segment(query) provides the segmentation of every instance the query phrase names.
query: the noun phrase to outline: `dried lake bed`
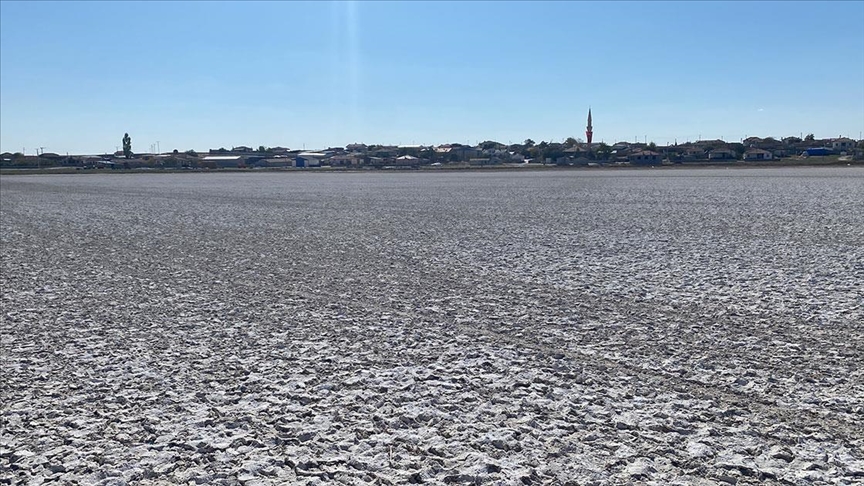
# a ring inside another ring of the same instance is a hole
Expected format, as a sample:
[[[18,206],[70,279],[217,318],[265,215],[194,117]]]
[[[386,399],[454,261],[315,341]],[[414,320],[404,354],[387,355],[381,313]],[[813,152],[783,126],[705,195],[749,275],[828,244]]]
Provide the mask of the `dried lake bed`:
[[[290,173],[45,175],[0,177],[2,332],[0,483],[11,484],[696,484],[862,484],[864,475],[864,170],[857,168],[789,168],[467,173]]]

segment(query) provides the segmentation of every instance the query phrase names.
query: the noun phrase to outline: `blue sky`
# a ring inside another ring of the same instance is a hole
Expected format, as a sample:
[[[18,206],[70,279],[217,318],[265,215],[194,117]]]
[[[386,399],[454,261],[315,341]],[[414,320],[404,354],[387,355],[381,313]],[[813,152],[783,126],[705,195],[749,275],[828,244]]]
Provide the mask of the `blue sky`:
[[[158,141],[162,151],[262,145],[312,149],[358,142],[392,144],[496,141],[561,140],[569,136],[584,138],[587,107],[593,108],[595,141],[647,139],[659,144],[709,138],[737,140],[749,135],[779,137],[812,132],[818,137],[858,136],[864,129],[864,1],[597,2],[416,2],[131,2],[25,2],[1,1],[0,6],[0,151],[33,153],[40,146],[49,152],[98,153],[116,150],[124,132],[130,132],[135,152],[145,152]]]

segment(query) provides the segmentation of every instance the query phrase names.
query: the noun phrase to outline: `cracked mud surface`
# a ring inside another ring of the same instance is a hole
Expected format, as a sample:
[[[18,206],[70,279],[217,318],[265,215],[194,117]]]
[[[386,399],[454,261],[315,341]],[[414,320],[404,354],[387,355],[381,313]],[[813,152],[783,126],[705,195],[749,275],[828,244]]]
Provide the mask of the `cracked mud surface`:
[[[861,484],[864,475],[864,170],[804,169],[581,171],[547,173],[341,174],[199,174],[12,176],[0,178],[2,266],[2,392],[0,484],[113,484]]]

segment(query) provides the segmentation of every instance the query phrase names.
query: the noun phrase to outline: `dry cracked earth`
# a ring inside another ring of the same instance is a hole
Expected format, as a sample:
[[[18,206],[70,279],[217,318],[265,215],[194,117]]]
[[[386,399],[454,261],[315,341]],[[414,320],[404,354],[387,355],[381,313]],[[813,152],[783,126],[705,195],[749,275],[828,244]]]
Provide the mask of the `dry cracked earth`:
[[[0,180],[2,267],[2,348],[0,484],[222,484],[516,484],[607,485],[624,484],[862,484],[864,474],[864,169],[816,168],[460,173],[297,173],[4,176]]]

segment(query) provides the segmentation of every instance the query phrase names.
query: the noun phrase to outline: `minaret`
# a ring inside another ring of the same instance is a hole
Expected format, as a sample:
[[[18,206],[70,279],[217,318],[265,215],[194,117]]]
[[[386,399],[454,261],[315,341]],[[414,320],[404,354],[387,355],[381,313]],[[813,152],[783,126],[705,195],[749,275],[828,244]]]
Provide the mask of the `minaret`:
[[[587,122],[586,135],[588,148],[590,151],[592,140],[593,130],[592,123],[592,119],[591,110],[589,106],[589,110]]]

